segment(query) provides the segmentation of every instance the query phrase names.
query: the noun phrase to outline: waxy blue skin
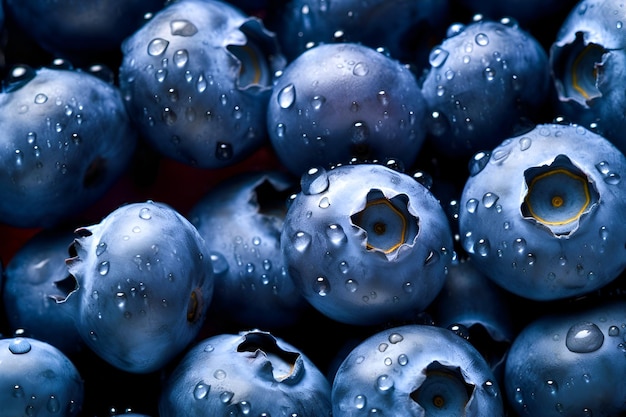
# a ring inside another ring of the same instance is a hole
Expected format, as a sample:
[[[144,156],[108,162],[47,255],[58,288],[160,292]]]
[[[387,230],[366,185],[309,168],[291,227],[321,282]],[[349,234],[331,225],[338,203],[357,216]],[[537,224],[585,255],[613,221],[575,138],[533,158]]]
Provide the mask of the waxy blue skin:
[[[626,64],[626,33],[621,29],[626,19],[626,11],[618,0],[583,0],[573,7],[562,24],[550,49],[550,64],[554,82],[558,95],[557,110],[572,122],[592,129],[613,142],[622,152],[626,152],[626,140],[623,134],[626,124],[624,113],[626,106],[626,94],[621,86],[625,83],[626,75],[623,68]]]
[[[548,103],[550,89],[550,74],[547,53],[532,35],[513,22],[483,19],[464,25],[451,26],[447,37],[431,50],[427,72],[422,84],[422,91],[428,105],[429,115],[428,119],[429,141],[441,155],[466,158],[479,151],[491,149],[504,139],[532,125],[534,120],[539,120],[541,108]]]
[[[120,88],[123,93],[129,113],[147,142],[162,154],[186,164],[204,168],[219,168],[229,166],[249,156],[263,145],[267,137],[265,129],[265,115],[274,72],[283,68],[285,61],[280,53],[274,34],[265,29],[260,19],[246,15],[239,9],[227,3],[215,0],[182,0],[171,3],[122,43],[123,59],[119,69]]]
[[[26,337],[0,338],[0,385],[4,388],[0,389],[0,416],[5,417],[25,416],[34,415],[45,417],[59,416],[72,417],[80,415],[83,406],[84,394],[84,383],[78,370],[68,357],[55,347],[49,344],[36,339]]]
[[[281,171],[262,171],[247,173],[229,178],[207,192],[192,208],[188,217],[196,227],[210,249],[215,277],[215,293],[212,308],[214,314],[225,317],[248,327],[268,329],[295,324],[307,304],[289,275],[282,256],[280,238],[287,207],[287,198],[290,190],[295,188],[296,181],[290,176]]]
[[[452,236],[445,213],[430,191],[408,175],[377,164],[344,165],[328,170],[319,169],[302,175],[301,190],[291,202],[284,223],[281,239],[281,248],[288,270],[304,297],[323,314],[339,322],[363,325],[379,324],[389,320],[406,319],[421,311],[432,301],[443,286],[447,269],[453,256]],[[406,224],[404,235],[394,225],[401,220]],[[372,222],[359,220],[359,216],[371,217],[366,213],[372,213]],[[368,208],[368,203],[375,195],[378,203]],[[387,203],[395,204],[393,210]]]
[[[391,328],[381,331],[365,339],[348,354],[336,372],[332,387],[333,417],[353,417],[375,415],[413,416],[417,417],[462,415],[467,417],[504,416],[503,402],[499,385],[486,361],[470,343],[449,330],[434,326],[411,324]],[[420,388],[428,390],[428,394],[423,397],[418,394]],[[439,371],[443,377],[438,380],[430,380],[436,378]]]
[[[299,176],[309,169],[317,166],[328,167],[336,164],[349,162],[353,157],[365,160],[395,158],[408,167],[414,163],[426,136],[423,121],[426,114],[426,104],[414,74],[399,62],[369,47],[354,43],[320,45],[306,51],[288,65],[277,79],[269,102],[267,114],[267,129],[271,143],[282,164],[293,174]]]
[[[525,134],[507,139],[489,153],[474,159],[459,203],[459,224],[461,243],[476,267],[502,287],[515,294],[529,299],[546,301],[578,296],[591,292],[613,281],[626,267],[624,238],[626,234],[626,202],[623,197],[625,192],[626,158],[611,142],[579,125],[542,124]],[[551,178],[560,178],[561,183],[551,185],[544,194],[540,185],[533,187],[534,178],[538,179],[537,184],[548,184]],[[582,197],[581,192],[588,193],[587,205],[577,203],[575,198]],[[574,202],[575,210],[568,212],[568,200]],[[536,200],[536,204],[526,204],[528,195]],[[527,208],[535,206],[535,211],[528,212]],[[558,177],[549,173],[560,173],[564,174]]]
[[[520,416],[546,417],[569,416],[621,416],[626,409],[624,402],[626,390],[622,382],[626,367],[624,360],[624,335],[626,319],[626,303],[622,300],[610,301],[580,306],[575,310],[568,310],[545,315],[531,322],[519,332],[510,349],[505,368],[505,394],[513,410]]]
[[[100,198],[125,171],[129,164],[137,143],[137,133],[130,121],[118,88],[87,72],[73,69],[45,68],[34,69],[24,66],[13,69],[0,96],[0,125],[2,129],[0,140],[0,222],[17,227],[49,227],[80,213]]]
[[[267,332],[255,329],[234,334],[218,334],[201,340],[184,355],[171,373],[165,377],[163,389],[159,399],[159,417],[172,417],[192,415],[202,417],[241,415],[270,416],[331,417],[331,387],[328,381],[312,361],[297,348]]]
[[[97,224],[77,229],[72,251],[74,256],[67,260],[69,273],[76,279],[77,287],[65,300],[66,307],[74,312],[78,331],[85,342],[97,355],[115,367],[131,373],[148,373],[161,369],[186,348],[199,333],[212,297],[214,285],[212,264],[204,241],[192,224],[168,205],[151,201],[141,203],[132,203],[119,207]]]
[[[73,313],[62,307],[62,302],[74,288],[75,282],[69,275],[65,261],[69,256],[69,248],[74,239],[73,228],[56,228],[54,229],[43,229],[26,242],[17,252],[6,265],[2,290],[3,309],[12,332],[21,331],[21,335],[38,339],[51,344],[67,355],[72,355],[84,350],[84,344],[75,326]]]

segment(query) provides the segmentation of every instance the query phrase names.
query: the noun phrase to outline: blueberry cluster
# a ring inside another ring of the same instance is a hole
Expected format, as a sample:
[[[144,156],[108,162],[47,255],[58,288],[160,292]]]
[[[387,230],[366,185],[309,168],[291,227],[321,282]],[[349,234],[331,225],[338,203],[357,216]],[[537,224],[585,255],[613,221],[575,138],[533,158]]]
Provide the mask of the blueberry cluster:
[[[187,416],[312,417],[416,416],[423,417],[617,417],[626,415],[626,188],[626,90],[626,5],[617,0],[229,0],[114,0],[98,2],[3,0],[0,11],[0,417],[176,417]]]

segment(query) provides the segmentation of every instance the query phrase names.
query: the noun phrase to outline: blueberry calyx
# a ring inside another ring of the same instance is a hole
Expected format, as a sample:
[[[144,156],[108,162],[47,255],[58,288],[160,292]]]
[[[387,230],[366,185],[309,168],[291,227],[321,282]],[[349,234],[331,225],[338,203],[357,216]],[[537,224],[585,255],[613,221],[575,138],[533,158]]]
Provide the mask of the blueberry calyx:
[[[304,365],[302,357],[299,353],[287,351],[278,346],[277,340],[270,333],[256,330],[248,332],[243,336],[243,342],[238,345],[237,352],[247,352],[252,360],[260,358],[265,361],[261,367],[262,373],[269,379],[274,381],[291,385],[297,384],[302,378],[304,371]]]
[[[535,222],[549,231],[556,237],[566,237],[578,229],[581,218],[597,207],[599,200],[599,195],[590,179],[564,155],[558,155],[551,164],[527,169],[524,174],[527,189],[521,207],[521,211],[525,219]]]
[[[585,32],[577,32],[573,42],[560,45],[554,45],[551,56],[556,85],[560,101],[575,101],[585,108],[589,108],[590,103],[603,95],[599,87],[602,76],[603,67],[610,51],[601,45],[596,43],[585,41]]]
[[[426,367],[425,372],[426,377],[417,389],[410,394],[411,399],[416,402],[425,410],[427,415],[431,412],[443,412],[452,413],[449,415],[464,415],[464,412],[474,393],[475,385],[467,382],[464,377],[459,367],[455,367],[447,366],[437,361],[434,361]]]

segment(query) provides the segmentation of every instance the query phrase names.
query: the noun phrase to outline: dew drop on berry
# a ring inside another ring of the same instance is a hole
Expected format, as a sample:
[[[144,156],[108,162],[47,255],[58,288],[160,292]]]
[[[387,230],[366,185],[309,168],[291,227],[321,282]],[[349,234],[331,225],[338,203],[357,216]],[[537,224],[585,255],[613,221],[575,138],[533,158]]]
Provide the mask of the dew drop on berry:
[[[326,234],[331,244],[335,246],[340,246],[347,243],[347,237],[343,229],[340,225],[334,224],[330,224],[326,230]]]
[[[364,409],[365,408],[367,404],[367,400],[365,396],[360,394],[358,395],[356,395],[354,399],[354,407],[360,410]]]
[[[223,391],[220,395],[219,397],[221,402],[224,404],[228,404],[232,399],[234,397],[234,393],[229,391]]]
[[[170,23],[170,31],[172,35],[177,36],[189,37],[195,35],[198,31],[197,27],[191,22],[185,19],[178,20],[172,20]]]
[[[376,381],[376,386],[378,390],[383,391],[383,392],[388,391],[393,388],[394,384],[393,380],[390,376],[385,374],[378,377]]]
[[[586,322],[582,322],[572,326],[569,330],[566,337],[566,347],[571,351],[577,353],[584,353],[593,352],[599,349],[602,345],[604,340],[604,336],[601,330],[594,323]]]
[[[61,408],[60,403],[57,397],[53,395],[51,395],[48,400],[46,406],[47,411],[54,414],[59,412]]]
[[[189,57],[188,51],[185,49],[180,49],[175,52],[173,56],[173,61],[177,68],[184,68],[188,61]]]
[[[327,171],[323,168],[312,168],[302,175],[300,183],[301,188],[303,193],[307,195],[312,195],[321,193],[327,190],[329,185],[329,181]]]
[[[8,347],[10,352],[14,354],[24,354],[30,352],[31,349],[31,345],[29,341],[23,338],[14,338],[11,342]]]
[[[475,37],[475,43],[481,46],[487,46],[489,43],[489,36],[483,33],[478,33]]]
[[[103,276],[107,274],[109,271],[110,265],[109,261],[104,261],[100,263],[97,268],[99,274]]]
[[[351,293],[353,293],[357,291],[359,286],[358,282],[356,280],[352,279],[348,279],[347,281],[346,279],[345,285],[346,289]]]
[[[193,395],[196,400],[200,400],[205,399],[208,395],[210,391],[211,386],[202,381],[200,381],[195,387],[193,393]]]
[[[222,142],[218,142],[216,145],[215,155],[218,160],[225,161],[230,160],[233,156],[233,149],[231,144]]]
[[[277,101],[280,107],[284,109],[290,108],[294,103],[296,99],[296,90],[294,84],[289,84],[284,87],[278,92],[277,97]]]
[[[369,67],[363,62],[358,62],[353,68],[353,74],[356,76],[366,76],[369,72]]]
[[[330,283],[326,277],[321,276],[316,278],[313,284],[313,291],[317,294],[321,296],[327,296],[331,289]]]
[[[436,47],[430,52],[429,59],[429,63],[433,68],[437,68],[443,65],[447,59],[449,55],[448,51],[440,47]]]
[[[302,253],[306,251],[309,247],[312,239],[311,235],[302,231],[298,231],[294,236],[292,240],[294,247],[298,252]]]
[[[160,38],[155,38],[148,43],[147,51],[150,56],[159,56],[163,54],[166,50],[169,44],[167,40]]]
[[[36,95],[34,99],[34,103],[39,104],[43,104],[47,102],[48,98],[46,94],[40,93]]]

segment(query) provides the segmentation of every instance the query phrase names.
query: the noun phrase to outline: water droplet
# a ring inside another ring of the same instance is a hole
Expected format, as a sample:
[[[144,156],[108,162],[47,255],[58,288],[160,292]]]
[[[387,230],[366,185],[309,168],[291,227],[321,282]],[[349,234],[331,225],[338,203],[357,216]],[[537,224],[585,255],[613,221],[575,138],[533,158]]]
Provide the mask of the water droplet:
[[[409,363],[409,359],[407,355],[405,354],[400,354],[397,360],[399,365],[404,366],[405,366]]]
[[[312,239],[311,235],[302,231],[298,231],[294,236],[292,240],[294,247],[298,252],[302,253],[306,251],[310,245]]]
[[[483,195],[482,202],[484,207],[488,209],[494,206],[499,199],[499,196],[494,193],[488,192]]]
[[[147,220],[151,219],[152,216],[151,215],[150,209],[146,207],[140,209],[139,216],[142,219]]]
[[[499,391],[496,386],[491,380],[486,380],[482,385],[482,386],[486,393],[492,397],[496,397],[499,395]]]
[[[586,353],[595,351],[601,347],[604,340],[604,336],[601,330],[594,323],[586,322],[582,322],[572,326],[569,330],[566,337],[566,345],[569,350],[576,353]]]
[[[34,103],[38,104],[42,104],[47,102],[48,98],[46,94],[40,93],[36,95],[34,99]]]
[[[174,53],[173,60],[174,64],[179,68],[184,68],[187,63],[189,59],[189,55],[187,50],[185,49],[180,49],[182,50],[178,50]]]
[[[193,395],[196,400],[200,400],[205,399],[207,398],[210,391],[211,386],[207,384],[202,381],[195,386],[193,393]]]
[[[552,380],[547,380],[546,382],[546,386],[551,395],[556,395],[558,391],[558,385],[556,381]]]
[[[465,207],[468,213],[472,214],[476,212],[476,208],[477,209],[479,204],[478,200],[474,198],[471,198],[466,202]]]
[[[473,252],[477,254],[482,257],[487,257],[490,253],[490,249],[491,249],[489,240],[485,239],[486,238],[482,238],[475,242],[473,249]]]
[[[163,54],[166,50],[169,44],[167,40],[160,38],[155,38],[149,42],[147,49],[147,53],[151,56],[159,56]]]
[[[317,95],[312,98],[311,105],[314,110],[319,110],[326,101],[325,97],[323,96]]]
[[[443,65],[447,59],[449,55],[448,51],[440,47],[436,47],[430,52],[429,59],[429,63],[432,67],[437,68]]]
[[[394,384],[393,379],[389,376],[385,374],[386,375],[381,375],[377,378],[376,383],[377,388],[381,391],[387,391],[393,388]]]
[[[232,399],[234,397],[234,393],[229,391],[225,391],[221,393],[219,397],[221,402],[224,404],[228,404]]]
[[[398,333],[394,332],[389,335],[388,339],[391,344],[396,344],[402,342],[404,338],[403,337],[400,333]]]
[[[349,292],[353,293],[357,291],[359,286],[357,281],[353,279],[347,279],[345,283],[346,288]]]
[[[184,19],[178,20],[172,20],[170,23],[170,31],[172,35],[177,36],[181,36],[188,37],[192,36],[196,34],[198,30],[196,26],[191,22]]]
[[[353,70],[353,74],[356,76],[365,76],[369,73],[369,69],[366,63],[362,62],[358,62],[354,67]]]
[[[102,261],[98,266],[98,273],[103,276],[107,274],[108,273],[110,268],[110,264],[109,261]]]
[[[481,151],[473,155],[468,165],[470,176],[474,176],[481,172],[485,167],[489,161],[490,157],[490,153]]]
[[[330,224],[326,230],[326,234],[329,239],[331,244],[335,246],[340,246],[347,242],[347,237],[343,229],[340,225],[334,224]]]
[[[327,171],[323,168],[313,168],[309,170],[302,176],[301,181],[301,188],[303,193],[307,195],[312,195],[321,193],[327,190],[329,185],[329,181]]]
[[[320,208],[325,209],[331,206],[330,201],[328,197],[324,196],[320,201],[318,205]]]
[[[14,354],[24,354],[30,352],[31,348],[30,342],[23,338],[19,337],[13,339],[10,343],[8,347],[10,352]]]
[[[356,395],[354,399],[354,404],[355,408],[359,409],[363,409],[366,407],[367,403],[366,397],[363,395]]]
[[[294,84],[289,84],[283,88],[278,92],[277,97],[277,101],[280,107],[284,109],[288,109],[294,104],[296,97],[296,92]]]
[[[495,69],[491,68],[492,67],[488,67],[484,69],[483,74],[483,75],[487,81],[492,81],[495,79],[496,73]]]
[[[215,379],[220,380],[222,380],[226,378],[226,373],[225,371],[221,369],[217,369],[214,373],[213,375]]]
[[[316,279],[313,284],[313,291],[317,294],[321,296],[327,296],[330,291],[330,283],[326,277],[321,276],[317,278]]]
[[[216,146],[215,155],[216,159],[220,160],[221,161],[226,161],[232,159],[233,155],[233,148],[231,144],[222,142],[217,142]]]
[[[475,42],[480,46],[485,46],[489,44],[489,38],[486,34],[482,33],[478,33],[475,37]]]
[[[620,332],[620,330],[618,326],[610,326],[610,327],[608,331],[608,335],[612,337],[619,336]]]

